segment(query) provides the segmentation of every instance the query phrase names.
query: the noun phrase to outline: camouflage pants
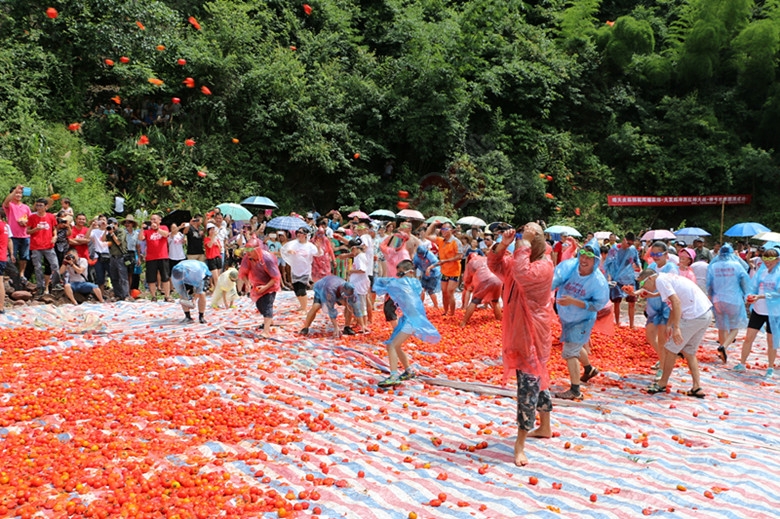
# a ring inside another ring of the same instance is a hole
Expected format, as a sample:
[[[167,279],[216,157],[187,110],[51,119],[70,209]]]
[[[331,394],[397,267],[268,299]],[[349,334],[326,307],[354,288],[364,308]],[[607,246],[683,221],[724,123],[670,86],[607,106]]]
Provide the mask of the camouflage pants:
[[[517,419],[519,428],[528,431],[533,430],[535,423],[536,411],[548,412],[552,412],[552,404],[550,390],[540,390],[540,378],[533,375],[528,374],[516,369],[517,383]]]

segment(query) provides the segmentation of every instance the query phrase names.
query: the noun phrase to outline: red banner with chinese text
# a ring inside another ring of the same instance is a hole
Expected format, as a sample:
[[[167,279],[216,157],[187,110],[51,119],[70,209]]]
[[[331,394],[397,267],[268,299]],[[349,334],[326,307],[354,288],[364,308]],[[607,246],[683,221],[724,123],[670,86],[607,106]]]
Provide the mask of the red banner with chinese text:
[[[608,195],[608,206],[688,206],[711,205],[743,205],[751,203],[751,195],[740,194],[742,195],[716,195],[694,196],[646,196],[624,195]]]

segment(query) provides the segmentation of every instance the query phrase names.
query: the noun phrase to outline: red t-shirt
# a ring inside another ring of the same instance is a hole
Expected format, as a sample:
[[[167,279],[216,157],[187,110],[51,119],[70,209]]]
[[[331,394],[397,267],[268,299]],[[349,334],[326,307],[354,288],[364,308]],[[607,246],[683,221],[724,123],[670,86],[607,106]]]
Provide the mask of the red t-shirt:
[[[8,259],[8,244],[10,237],[10,226],[0,219],[0,262],[6,262]]]
[[[163,259],[169,259],[168,244],[167,237],[163,237],[157,230],[147,229],[143,231],[147,244],[146,261],[149,261]],[[160,225],[158,230],[168,231],[168,226]]]
[[[206,259],[213,259],[217,257],[221,256],[221,250],[220,246],[219,241],[215,234],[213,241],[213,245],[209,245],[210,238],[208,236],[204,238],[204,247],[205,255]]]
[[[86,226],[80,228],[76,227],[73,227],[70,237],[70,239],[82,238],[86,238],[89,230],[90,229]],[[76,250],[79,257],[89,260],[89,251],[88,244],[84,243],[86,244],[71,246]]]
[[[54,247],[52,240],[57,225],[55,216],[49,213],[45,213],[44,216],[39,216],[36,212],[28,217],[28,229],[40,228],[40,230],[34,233],[30,233],[30,250],[44,250],[51,249]]]

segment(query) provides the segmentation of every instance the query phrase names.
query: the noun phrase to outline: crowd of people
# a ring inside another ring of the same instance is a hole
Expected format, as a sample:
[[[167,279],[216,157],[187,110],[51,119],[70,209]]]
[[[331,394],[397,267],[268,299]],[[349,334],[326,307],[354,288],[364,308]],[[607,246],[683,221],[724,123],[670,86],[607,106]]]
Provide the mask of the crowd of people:
[[[703,239],[640,242],[633,233],[598,240],[590,232],[584,239],[547,233],[542,222],[531,222],[518,229],[504,223],[463,229],[449,221],[435,222],[347,220],[337,211],[301,215],[301,224],[290,231],[268,228],[265,215],[236,223],[218,209],[166,226],[160,214],[152,214],[147,221],[99,215],[89,220],[62,198],[55,216],[52,199],[36,198],[33,210],[23,202],[23,186],[14,187],[5,199],[0,214],[0,300],[5,301],[4,276],[15,291],[29,287],[27,277],[34,277],[38,298],[60,289],[73,305],[88,295],[102,301],[140,298],[144,287],[147,298],[170,301],[172,286],[184,311],[184,322],[194,321],[190,311],[197,309],[199,322],[204,323],[209,292],[212,308],[233,306],[239,296],[249,295],[263,319],[259,327],[265,335],[273,333],[275,295],[282,290],[294,291],[303,323],[299,333],[307,336],[320,310],[325,309],[333,337],[370,333],[378,309],[394,331],[386,342],[391,372],[378,386],[388,389],[416,376],[402,345],[412,336],[433,343],[441,337],[427,317],[426,297],[432,301],[428,309],[454,318],[460,291],[461,326],[466,327],[478,307],[490,308],[503,330],[503,360],[506,378],[516,375],[518,432],[514,459],[519,466],[528,463],[523,450],[526,437],[549,437],[552,403],[547,368],[552,342],[551,322],[557,317],[561,324],[562,355],[569,369],[570,388],[553,396],[562,399],[580,399],[581,386],[600,374],[589,358],[590,334],[595,330],[610,332],[621,323],[621,305],[625,300],[630,328],[635,326],[636,301],[644,299],[646,339],[658,355],[654,382],[645,390],[650,394],[665,393],[678,355],[686,360],[693,384],[687,396],[705,398],[695,354],[714,317],[719,337],[718,353],[725,364],[740,329],[748,328],[734,371],[743,371],[757,333],[766,325],[768,352],[767,378],[773,376],[777,341],[771,330],[780,326],[780,288],[778,284],[778,248],[751,247],[748,243],[704,245]],[[339,326],[339,305],[344,307],[344,326]]]

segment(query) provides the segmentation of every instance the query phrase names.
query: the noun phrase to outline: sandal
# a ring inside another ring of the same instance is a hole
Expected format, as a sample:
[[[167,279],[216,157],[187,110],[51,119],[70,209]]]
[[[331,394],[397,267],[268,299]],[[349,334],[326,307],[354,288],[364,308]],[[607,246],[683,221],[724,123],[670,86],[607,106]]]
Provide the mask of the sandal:
[[[646,389],[647,393],[651,394],[662,393],[660,392],[665,392],[667,388],[667,386],[660,386],[656,383],[654,383]]]
[[[706,396],[701,387],[700,387],[693,389],[689,390],[686,394],[686,396],[698,398],[702,399]]]

